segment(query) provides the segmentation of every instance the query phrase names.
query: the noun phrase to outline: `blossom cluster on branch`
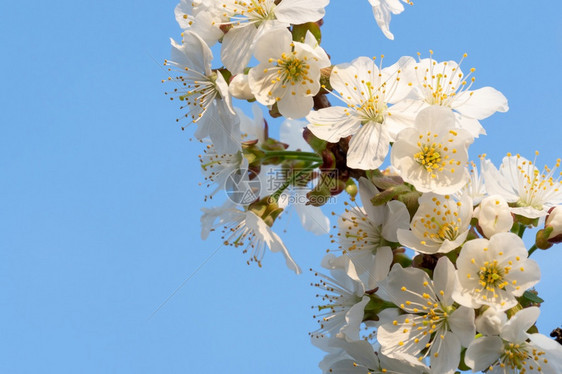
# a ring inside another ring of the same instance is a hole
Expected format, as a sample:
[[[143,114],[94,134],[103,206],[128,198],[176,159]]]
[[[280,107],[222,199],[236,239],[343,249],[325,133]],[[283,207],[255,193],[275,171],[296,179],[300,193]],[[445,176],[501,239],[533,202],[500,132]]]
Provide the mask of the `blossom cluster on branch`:
[[[330,234],[330,221],[319,208],[341,193],[350,196],[332,235],[333,246],[322,261],[323,271],[316,272],[319,303],[317,310],[318,329],[310,334],[312,343],[327,352],[319,367],[326,373],[454,373],[459,369],[495,373],[562,373],[562,345],[538,332],[535,326],[542,300],[532,288],[540,281],[540,268],[529,256],[537,249],[547,249],[562,240],[562,184],[557,170],[560,160],[552,167],[537,168],[535,160],[508,154],[498,168],[483,154],[477,164],[469,160],[469,146],[486,131],[480,122],[497,112],[507,112],[509,103],[502,93],[491,87],[474,88],[474,69],[463,71],[462,62],[435,60],[431,51],[428,58],[404,56],[388,67],[383,58],[359,57],[350,62],[333,65],[328,53],[321,47],[321,26],[329,0],[182,0],[174,12],[182,30],[181,41],[172,41],[172,55],[166,62],[171,99],[181,101],[181,127],[192,129],[205,148],[200,160],[210,199],[225,191],[228,198],[221,206],[202,209],[202,238],[217,230],[226,245],[240,247],[249,262],[261,265],[267,251],[282,253],[289,268],[299,274],[301,269],[275,230],[275,223],[291,204],[298,213],[303,227],[317,235]],[[390,16],[405,10],[400,0],[369,0],[376,21],[387,38],[394,39],[389,30]],[[272,118],[285,117],[276,140],[261,108],[266,106]],[[234,99],[255,102],[252,119],[234,105]],[[522,238],[527,228],[540,227],[533,246],[528,250]],[[213,69],[213,48],[220,51],[221,68]]]

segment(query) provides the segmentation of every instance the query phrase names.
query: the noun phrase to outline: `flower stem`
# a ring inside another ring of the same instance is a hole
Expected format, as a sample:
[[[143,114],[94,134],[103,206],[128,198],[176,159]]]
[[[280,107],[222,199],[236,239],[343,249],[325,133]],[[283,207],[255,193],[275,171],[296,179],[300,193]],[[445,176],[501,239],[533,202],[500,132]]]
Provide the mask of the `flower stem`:
[[[322,158],[317,154],[312,152],[290,151],[271,151],[265,153],[264,159],[273,158],[280,158],[284,160],[294,160],[309,161],[317,163],[322,163]]]
[[[537,248],[536,244],[535,244],[529,249],[528,254],[529,257]]]

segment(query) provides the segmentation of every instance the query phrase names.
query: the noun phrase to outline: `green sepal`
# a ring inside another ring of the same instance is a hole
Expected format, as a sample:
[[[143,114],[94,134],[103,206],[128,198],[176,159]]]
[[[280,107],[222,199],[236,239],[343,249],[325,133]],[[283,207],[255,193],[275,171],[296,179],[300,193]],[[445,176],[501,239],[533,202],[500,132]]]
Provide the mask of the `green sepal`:
[[[309,22],[304,24],[294,25],[292,31],[293,41],[304,43],[307,31],[310,31],[320,45],[322,35],[321,33],[320,26],[315,22]]]

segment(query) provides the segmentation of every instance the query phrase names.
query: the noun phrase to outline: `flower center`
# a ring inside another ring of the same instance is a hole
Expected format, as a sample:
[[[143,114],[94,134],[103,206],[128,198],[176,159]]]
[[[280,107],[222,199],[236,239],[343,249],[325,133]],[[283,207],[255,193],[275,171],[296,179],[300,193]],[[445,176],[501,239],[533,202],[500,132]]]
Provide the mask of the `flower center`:
[[[284,83],[298,83],[304,80],[308,80],[308,71],[310,67],[307,63],[300,59],[294,56],[287,56],[284,52],[281,57],[278,61],[278,66],[280,67],[279,74],[281,74],[281,78]]]
[[[222,4],[223,12],[223,18],[232,20],[229,22],[235,27],[243,23],[253,23],[257,26],[264,21],[276,19],[275,14],[273,11],[276,6],[273,0],[257,0],[245,1],[236,0]]]
[[[518,369],[522,373],[526,373],[528,370],[534,372],[542,372],[542,368],[540,366],[541,361],[547,364],[548,360],[540,357],[546,353],[542,351],[539,351],[535,348],[531,347],[524,343],[520,344],[508,343],[504,344],[504,350],[500,359],[500,367],[504,368],[507,366],[513,370]]]
[[[502,269],[498,264],[497,259],[492,262],[485,261],[478,274],[479,276],[479,284],[487,290],[494,292],[496,288],[502,289],[509,283],[504,280],[504,275],[509,273],[510,267],[506,267]]]
[[[415,161],[423,167],[426,171],[431,172],[435,170],[443,170],[445,164],[442,158],[441,154],[439,150],[443,146],[439,143],[434,143],[421,145],[420,143],[417,144],[420,145],[420,151],[414,155]]]

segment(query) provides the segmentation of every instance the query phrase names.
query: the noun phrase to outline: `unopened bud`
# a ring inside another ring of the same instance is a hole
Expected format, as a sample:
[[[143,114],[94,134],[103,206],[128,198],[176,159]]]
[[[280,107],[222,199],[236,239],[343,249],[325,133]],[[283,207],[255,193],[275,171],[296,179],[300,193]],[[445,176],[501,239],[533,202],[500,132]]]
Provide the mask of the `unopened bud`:
[[[239,74],[234,76],[230,82],[229,87],[229,91],[232,96],[238,99],[245,100],[255,100],[255,98],[251,91],[250,86],[248,80],[248,75],[244,74]]]
[[[501,195],[493,195],[483,199],[478,207],[474,210],[474,217],[478,219],[478,224],[487,238],[488,238],[497,233],[510,231],[514,221],[507,202]]]
[[[552,229],[548,235],[548,239],[549,243],[556,244],[562,242],[562,206],[557,206],[549,209],[549,214],[546,219],[545,225],[545,229],[550,228]]]

